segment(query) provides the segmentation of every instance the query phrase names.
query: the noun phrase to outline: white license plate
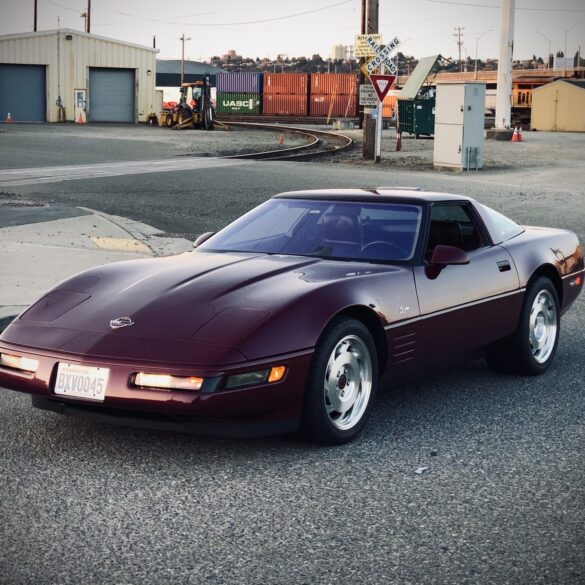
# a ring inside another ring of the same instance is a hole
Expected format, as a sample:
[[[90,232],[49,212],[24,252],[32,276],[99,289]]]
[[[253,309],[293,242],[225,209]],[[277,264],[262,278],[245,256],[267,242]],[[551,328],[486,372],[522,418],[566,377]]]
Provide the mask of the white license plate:
[[[98,401],[103,401],[109,376],[109,368],[91,367],[67,363],[59,363],[57,371],[57,376],[54,391],[55,394],[60,395]]]

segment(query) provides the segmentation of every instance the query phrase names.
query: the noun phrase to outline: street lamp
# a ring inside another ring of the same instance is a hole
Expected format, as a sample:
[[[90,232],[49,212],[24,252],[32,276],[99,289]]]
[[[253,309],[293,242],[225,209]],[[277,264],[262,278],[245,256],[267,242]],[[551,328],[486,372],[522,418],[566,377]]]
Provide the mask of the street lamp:
[[[550,67],[551,44],[551,41],[543,32],[539,31],[535,31],[539,34],[548,42],[548,46],[547,65],[547,69],[551,68]]]
[[[190,36],[186,38],[184,32],[183,34],[179,39],[182,43],[181,64],[181,86],[184,82],[184,70],[185,50],[185,42],[191,40]]]
[[[574,23],[572,27],[571,27],[565,31],[565,36],[564,57],[564,68],[563,66],[564,74],[563,74],[565,77],[566,70],[566,66],[567,60],[566,62],[567,56],[567,41],[568,33],[572,30],[578,25],[583,23],[583,21],[579,21],[575,23]]]
[[[480,39],[488,33],[492,31],[494,29],[488,29],[476,38],[476,43],[475,60],[474,75],[474,79],[477,80],[478,62],[478,44]]]

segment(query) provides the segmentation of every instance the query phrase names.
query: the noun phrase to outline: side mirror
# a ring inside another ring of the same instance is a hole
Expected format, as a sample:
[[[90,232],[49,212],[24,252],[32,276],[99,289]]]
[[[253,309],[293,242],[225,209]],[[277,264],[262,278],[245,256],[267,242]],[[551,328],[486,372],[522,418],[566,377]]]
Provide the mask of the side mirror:
[[[444,266],[451,265],[460,265],[469,264],[470,261],[467,252],[457,247],[446,245],[437,245],[434,250],[431,259],[431,264]]]
[[[206,233],[199,235],[196,239],[193,244],[193,248],[197,248],[198,247],[206,241],[212,236],[216,233],[214,232],[206,232]]]
[[[444,268],[449,265],[462,265],[469,264],[470,261],[467,252],[457,247],[446,245],[437,245],[434,250],[430,262],[430,264],[425,267],[425,273],[429,279],[436,279]]]

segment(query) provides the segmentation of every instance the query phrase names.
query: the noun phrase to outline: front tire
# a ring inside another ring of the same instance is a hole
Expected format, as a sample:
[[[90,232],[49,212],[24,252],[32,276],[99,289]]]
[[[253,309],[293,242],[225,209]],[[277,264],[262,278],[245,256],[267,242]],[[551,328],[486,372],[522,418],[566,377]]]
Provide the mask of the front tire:
[[[495,370],[507,373],[526,375],[538,375],[543,373],[548,369],[554,358],[558,345],[560,330],[560,310],[557,290],[547,277],[538,277],[529,285],[521,311],[519,324],[517,330],[508,338],[491,346],[487,351],[486,356],[487,361]]]
[[[301,422],[301,433],[310,440],[330,445],[339,445],[350,441],[359,435],[367,422],[378,385],[378,360],[376,348],[372,335],[366,326],[359,321],[344,317],[338,317],[332,321],[322,335],[317,345],[308,376]]]

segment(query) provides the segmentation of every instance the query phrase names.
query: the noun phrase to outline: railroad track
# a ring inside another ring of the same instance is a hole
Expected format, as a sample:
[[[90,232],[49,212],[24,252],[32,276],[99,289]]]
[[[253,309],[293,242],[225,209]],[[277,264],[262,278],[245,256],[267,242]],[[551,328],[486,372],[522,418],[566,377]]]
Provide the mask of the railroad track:
[[[282,134],[302,135],[308,139],[308,143],[296,147],[282,148],[277,150],[227,156],[221,158],[236,159],[270,160],[289,161],[300,161],[309,160],[323,156],[334,155],[349,148],[354,144],[354,140],[342,134],[335,134],[331,132],[272,124],[243,122],[222,122],[222,125],[263,130],[273,130]]]

